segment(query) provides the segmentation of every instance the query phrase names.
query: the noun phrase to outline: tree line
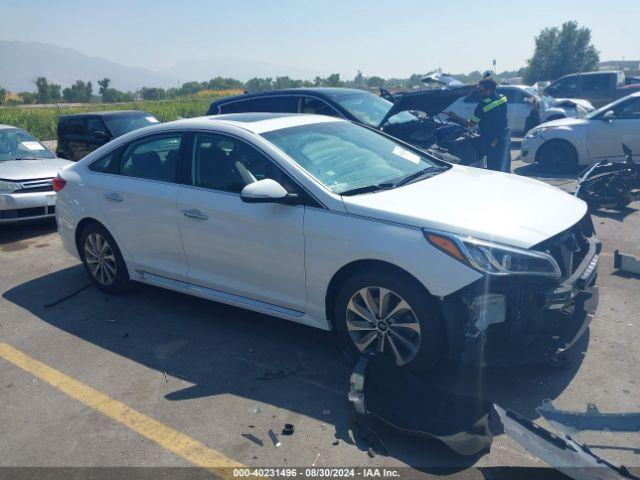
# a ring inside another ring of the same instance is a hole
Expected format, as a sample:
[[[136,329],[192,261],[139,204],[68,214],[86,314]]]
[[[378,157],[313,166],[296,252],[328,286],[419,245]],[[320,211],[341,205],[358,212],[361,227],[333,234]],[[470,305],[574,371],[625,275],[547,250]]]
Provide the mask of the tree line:
[[[216,77],[204,82],[191,81],[174,88],[143,87],[136,92],[124,92],[111,87],[111,82],[108,77],[98,81],[98,92],[94,94],[92,83],[78,80],[72,85],[64,89],[59,85],[50,82],[44,77],[39,77],[35,80],[36,92],[21,92],[7,100],[8,92],[0,86],[0,104],[21,103],[27,104],[40,103],[77,103],[100,102],[109,103],[139,100],[159,100],[192,96],[204,91],[238,90],[257,91],[287,88],[307,87],[402,88],[414,88],[420,85],[425,74],[415,73],[406,78],[384,78],[375,75],[366,78],[359,72],[353,80],[343,80],[337,72],[325,77],[316,76],[313,80],[293,79],[287,76],[270,77],[264,78],[256,77],[244,82],[232,78]],[[591,32],[589,28],[581,27],[574,21],[562,23],[561,27],[544,28],[535,39],[535,47],[533,55],[527,62],[527,66],[515,71],[507,71],[493,75],[498,80],[522,76],[526,82],[531,84],[541,80],[553,80],[570,73],[596,70],[599,62],[599,53],[591,42]],[[467,74],[453,74],[454,77],[467,84],[475,83],[481,79],[482,73],[477,70]]]

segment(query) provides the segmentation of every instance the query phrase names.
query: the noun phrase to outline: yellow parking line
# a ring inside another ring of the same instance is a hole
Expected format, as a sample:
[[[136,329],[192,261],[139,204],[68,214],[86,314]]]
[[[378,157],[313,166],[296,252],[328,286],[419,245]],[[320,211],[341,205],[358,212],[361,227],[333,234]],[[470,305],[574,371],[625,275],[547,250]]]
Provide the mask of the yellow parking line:
[[[246,468],[243,464],[237,462],[187,436],[72,378],[36,360],[5,343],[0,343],[0,357],[18,367],[28,372],[92,409],[96,410],[194,464],[200,467],[210,470],[217,475],[233,479],[232,468]]]

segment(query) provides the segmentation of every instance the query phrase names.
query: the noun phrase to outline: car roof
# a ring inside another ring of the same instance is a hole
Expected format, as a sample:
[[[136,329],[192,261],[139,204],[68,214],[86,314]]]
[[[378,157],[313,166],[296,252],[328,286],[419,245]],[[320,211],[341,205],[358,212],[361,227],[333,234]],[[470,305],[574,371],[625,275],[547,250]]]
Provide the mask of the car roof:
[[[364,90],[338,87],[303,87],[299,88],[296,88],[269,90],[253,92],[249,92],[239,95],[219,99],[213,102],[216,104],[222,104],[230,101],[267,96],[272,96],[296,94],[299,95],[308,94],[312,95],[331,96],[342,93],[346,94],[351,93],[357,93],[362,94],[370,92]]]
[[[332,122],[344,122],[345,120],[329,116],[309,114],[275,113],[235,113],[233,114],[227,114],[199,117],[179,120],[163,124],[164,127],[169,126],[199,128],[210,128],[218,124],[234,126],[256,134],[298,126]]]
[[[59,119],[63,119],[80,118],[88,116],[111,117],[111,116],[115,117],[125,115],[138,114],[142,116],[150,116],[152,115],[148,112],[140,110],[112,110],[110,111],[82,112],[83,113],[69,114],[60,116]]]
[[[10,125],[0,124],[0,129],[18,129],[18,127],[12,126]]]

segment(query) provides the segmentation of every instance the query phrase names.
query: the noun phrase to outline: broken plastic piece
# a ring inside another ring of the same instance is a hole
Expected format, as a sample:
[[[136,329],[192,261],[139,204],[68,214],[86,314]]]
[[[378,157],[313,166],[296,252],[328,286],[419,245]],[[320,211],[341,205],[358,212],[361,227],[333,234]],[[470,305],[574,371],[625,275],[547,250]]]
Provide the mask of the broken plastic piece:
[[[556,429],[565,433],[572,433],[585,430],[594,431],[629,432],[636,432],[640,431],[640,412],[618,413],[601,413],[594,404],[588,404],[586,412],[565,411],[556,409],[551,400],[545,400],[541,406],[535,410]]]
[[[356,413],[355,424],[370,429],[370,434],[376,435],[376,423],[382,422],[406,434],[434,438],[440,440],[457,453],[464,455],[474,455],[490,447],[493,437],[489,426],[489,414],[491,404],[478,399],[456,395],[439,391],[430,386],[422,379],[403,369],[399,369],[390,359],[383,355],[363,355],[357,363],[351,377],[349,397]]]
[[[272,442],[275,447],[279,447],[281,446],[281,442],[278,439],[276,435],[271,428],[270,430],[269,428],[268,434]]]
[[[635,274],[640,275],[640,261],[634,257],[630,255],[620,253],[619,250],[615,250],[614,255],[614,267],[615,269]]]

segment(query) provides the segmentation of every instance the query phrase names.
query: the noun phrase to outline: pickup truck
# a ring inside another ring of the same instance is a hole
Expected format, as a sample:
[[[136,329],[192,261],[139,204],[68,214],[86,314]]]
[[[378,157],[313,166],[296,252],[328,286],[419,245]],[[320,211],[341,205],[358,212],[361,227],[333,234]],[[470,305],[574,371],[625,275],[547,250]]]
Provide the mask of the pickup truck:
[[[636,91],[640,91],[640,84],[627,84],[624,72],[620,71],[598,71],[596,72],[576,73],[563,76],[546,87],[544,91],[547,95],[554,97],[579,98],[588,100],[597,108],[605,105],[617,99],[628,95]]]

